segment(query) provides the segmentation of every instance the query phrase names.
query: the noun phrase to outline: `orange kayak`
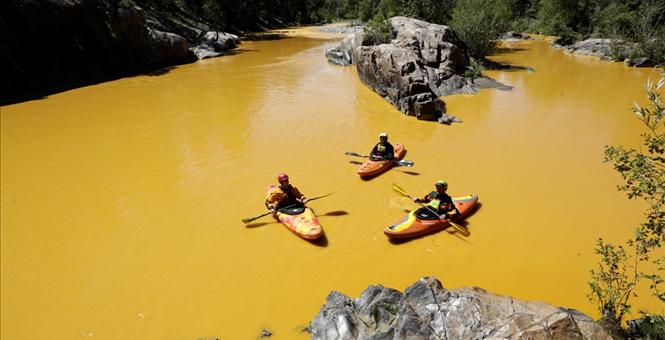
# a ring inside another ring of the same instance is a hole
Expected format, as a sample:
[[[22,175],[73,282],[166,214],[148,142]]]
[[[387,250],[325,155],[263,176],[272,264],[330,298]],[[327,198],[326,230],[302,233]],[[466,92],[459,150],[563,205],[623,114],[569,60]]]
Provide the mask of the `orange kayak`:
[[[317,239],[323,235],[323,230],[318,221],[318,219],[311,208],[300,205],[285,209],[281,209],[273,214],[274,217],[296,235],[307,240],[313,240]],[[274,185],[268,188],[268,192],[276,187]]]
[[[360,167],[357,172],[361,178],[369,178],[374,177],[388,170],[394,166],[394,162],[385,160],[380,161],[366,160]],[[406,152],[403,144],[395,144],[394,149],[394,155],[396,160],[401,160],[404,156]]]
[[[449,226],[449,219],[440,220],[438,216],[426,208],[419,208],[408,213],[406,217],[398,221],[384,230],[384,233],[388,238],[397,240],[413,238],[421,236],[441,230]],[[452,220],[457,221],[462,219],[470,213],[476,205],[478,201],[478,195],[469,195],[460,197],[453,197],[453,201],[460,214],[453,216]]]

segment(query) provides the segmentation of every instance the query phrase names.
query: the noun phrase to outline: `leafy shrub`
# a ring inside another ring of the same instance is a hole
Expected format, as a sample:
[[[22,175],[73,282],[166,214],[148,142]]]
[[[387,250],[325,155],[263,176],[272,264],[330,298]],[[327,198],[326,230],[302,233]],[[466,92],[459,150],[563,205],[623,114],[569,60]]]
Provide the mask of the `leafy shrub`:
[[[512,15],[511,4],[510,0],[470,0],[466,1],[457,1],[453,9],[451,25],[458,35],[468,46],[471,57],[481,60],[487,55],[491,54],[495,48],[495,41],[500,35],[508,29]]]
[[[394,30],[387,17],[380,13],[373,17],[364,28],[364,44],[371,45],[377,45],[387,43],[389,43],[395,34]]]

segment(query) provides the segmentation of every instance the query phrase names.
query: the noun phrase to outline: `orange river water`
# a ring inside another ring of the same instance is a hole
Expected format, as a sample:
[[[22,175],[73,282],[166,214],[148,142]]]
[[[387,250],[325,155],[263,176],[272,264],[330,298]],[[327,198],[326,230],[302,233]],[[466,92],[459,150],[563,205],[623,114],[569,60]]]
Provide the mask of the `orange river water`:
[[[404,116],[359,81],[355,68],[328,65],[322,51],[341,38],[307,30],[280,40],[244,42],[235,54],[173,68],[162,74],[136,76],[85,87],[1,108],[1,336],[3,340],[38,338],[47,339],[254,339],[266,328],[278,339],[308,338],[302,331],[334,289],[355,297],[370,284],[380,284],[402,290],[422,276],[435,275],[448,288],[475,286],[524,299],[543,300],[597,316],[594,305],[587,301],[589,271],[598,260],[592,252],[597,237],[621,243],[642,220],[644,206],[615,190],[621,179],[603,159],[604,144],[637,146],[643,127],[630,111],[633,101],[645,103],[644,82],[660,77],[656,69],[636,69],[590,57],[570,56],[540,40],[514,44],[493,59],[536,70],[492,71],[486,74],[514,87],[514,91],[484,90],[480,94],[445,97],[448,110],[464,122],[448,126]],[[389,243],[381,231],[415,205],[390,191],[395,182],[416,196],[431,190],[436,179],[447,179],[451,195],[478,193],[482,207],[468,219],[469,237],[446,231],[399,245]],[[315,244],[302,240],[267,216],[246,227],[240,220],[263,212],[264,191],[281,171],[288,172],[294,185],[311,197],[333,192],[329,197],[310,203],[326,232],[326,241]],[[361,181],[355,173],[357,166],[344,152],[368,153],[381,131],[389,132],[391,141],[404,143],[415,167],[394,169],[370,181]],[[641,289],[634,308],[664,314],[664,306]]]

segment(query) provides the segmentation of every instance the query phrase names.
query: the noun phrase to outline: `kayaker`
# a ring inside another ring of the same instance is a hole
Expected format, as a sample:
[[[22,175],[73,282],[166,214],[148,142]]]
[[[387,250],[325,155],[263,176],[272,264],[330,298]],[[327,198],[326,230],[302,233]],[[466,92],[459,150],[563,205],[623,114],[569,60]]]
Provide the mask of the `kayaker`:
[[[375,161],[380,160],[394,160],[394,148],[388,141],[388,134],[382,131],[379,135],[379,141],[370,152],[370,159]]]
[[[440,180],[435,183],[436,190],[426,195],[422,198],[415,198],[413,202],[420,203],[428,203],[429,207],[435,209],[440,218],[443,219],[451,217],[459,213],[456,208],[451,197],[446,192],[448,185],[446,181]]]
[[[265,204],[267,208],[273,212],[282,208],[293,206],[302,206],[307,202],[307,198],[295,187],[290,184],[288,175],[284,173],[280,173],[277,178],[279,185],[276,189],[270,192],[266,199]]]

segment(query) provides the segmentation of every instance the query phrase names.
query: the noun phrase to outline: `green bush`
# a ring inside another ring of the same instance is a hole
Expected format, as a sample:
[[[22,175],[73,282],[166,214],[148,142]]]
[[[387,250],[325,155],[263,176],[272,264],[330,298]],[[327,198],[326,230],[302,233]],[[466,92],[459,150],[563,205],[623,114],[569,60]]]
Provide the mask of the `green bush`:
[[[646,315],[637,322],[629,322],[630,327],[629,332],[630,336],[634,338],[649,339],[665,339],[665,317],[661,316],[650,315]]]
[[[371,45],[377,45],[386,43],[390,42],[394,35],[394,30],[387,17],[381,13],[379,13],[374,17],[370,20],[364,28],[364,44]]]
[[[590,14],[590,7],[587,0],[542,0],[539,5],[537,17],[539,21],[542,31],[547,34],[568,37],[578,36],[587,34],[589,29]]]
[[[510,0],[470,0],[466,1],[457,1],[453,9],[451,26],[468,47],[470,56],[478,60],[482,60],[494,51],[495,47],[495,39],[499,38],[500,34],[504,32],[508,29],[512,15],[511,4]]]

